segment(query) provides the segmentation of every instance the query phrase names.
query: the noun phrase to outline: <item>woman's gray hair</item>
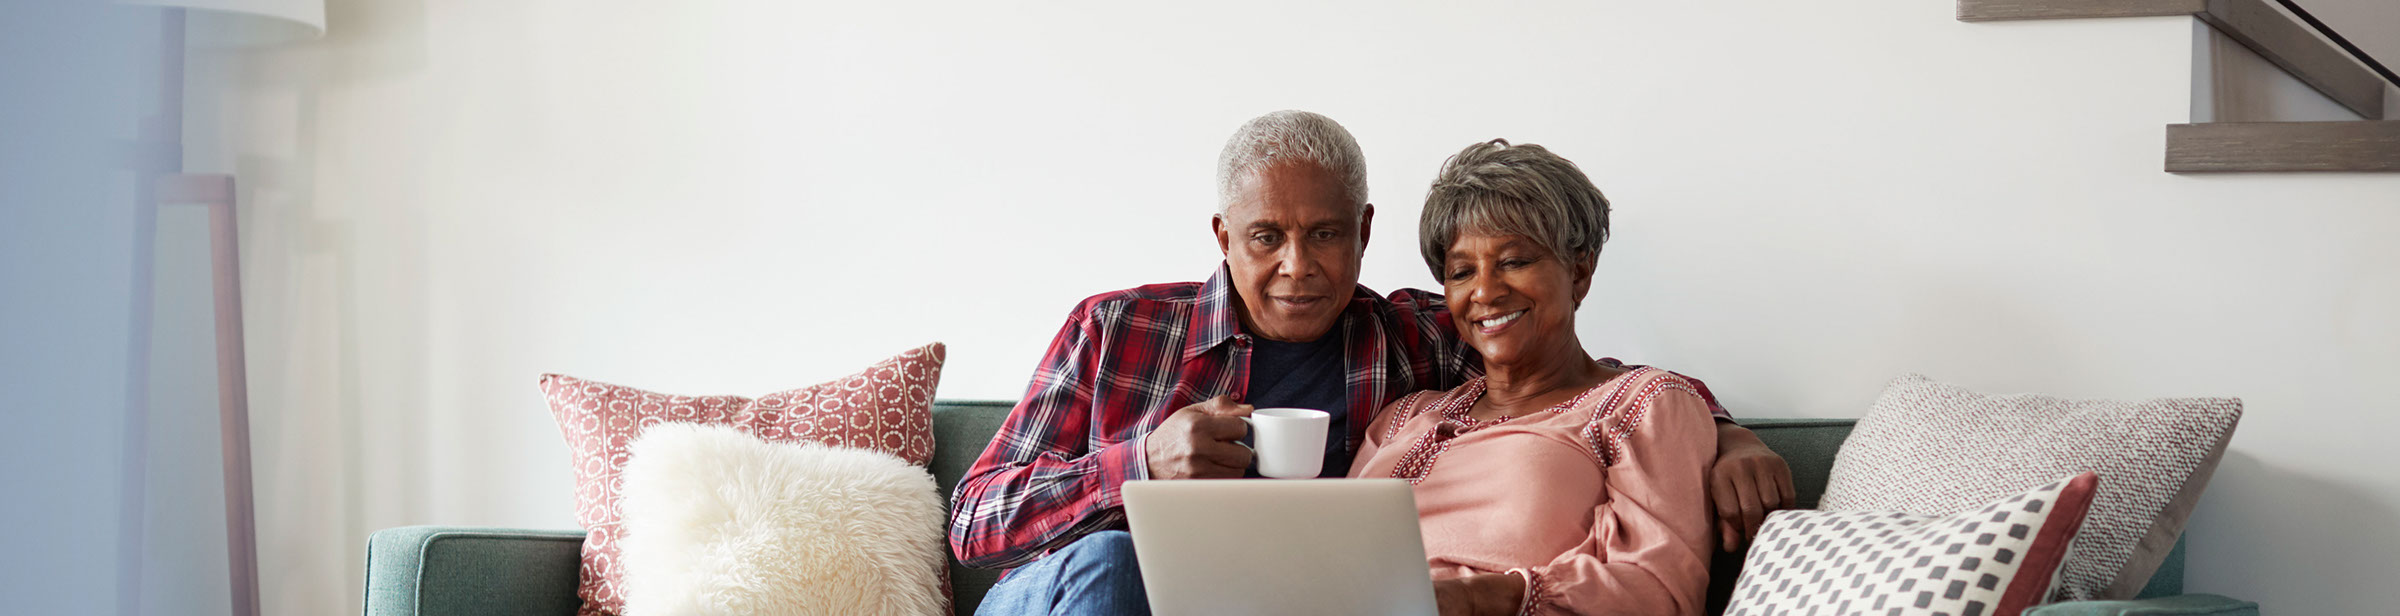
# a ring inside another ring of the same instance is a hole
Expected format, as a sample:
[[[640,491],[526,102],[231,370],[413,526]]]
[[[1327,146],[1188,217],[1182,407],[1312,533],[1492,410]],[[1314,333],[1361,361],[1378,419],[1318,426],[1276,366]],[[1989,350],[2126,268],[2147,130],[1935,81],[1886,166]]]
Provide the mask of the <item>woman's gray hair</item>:
[[[1220,196],[1219,214],[1225,213],[1238,197],[1240,180],[1279,162],[1302,161],[1314,163],[1337,176],[1354,208],[1364,209],[1368,194],[1363,153],[1352,135],[1337,122],[1320,114],[1295,110],[1282,110],[1262,115],[1247,122],[1228,139],[1219,157],[1217,171]]]
[[[1445,267],[1448,249],[1463,230],[1527,237],[1559,258],[1582,264],[1593,263],[1609,235],[1609,201],[1575,164],[1536,144],[1512,145],[1502,138],[1468,147],[1447,159],[1428,192],[1420,223],[1421,254],[1437,280],[1446,280]]]

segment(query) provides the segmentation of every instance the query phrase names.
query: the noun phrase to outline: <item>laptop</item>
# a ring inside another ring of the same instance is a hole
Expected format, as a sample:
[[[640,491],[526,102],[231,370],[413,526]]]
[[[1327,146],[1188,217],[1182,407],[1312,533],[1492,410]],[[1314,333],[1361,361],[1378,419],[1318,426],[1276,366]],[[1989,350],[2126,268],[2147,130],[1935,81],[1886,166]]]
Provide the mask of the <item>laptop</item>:
[[[1399,479],[1327,479],[1280,481],[1232,479],[1135,481],[1123,485],[1122,495],[1137,558],[1153,613],[1160,616],[1207,615],[1356,614],[1434,616],[1437,611],[1411,487]]]

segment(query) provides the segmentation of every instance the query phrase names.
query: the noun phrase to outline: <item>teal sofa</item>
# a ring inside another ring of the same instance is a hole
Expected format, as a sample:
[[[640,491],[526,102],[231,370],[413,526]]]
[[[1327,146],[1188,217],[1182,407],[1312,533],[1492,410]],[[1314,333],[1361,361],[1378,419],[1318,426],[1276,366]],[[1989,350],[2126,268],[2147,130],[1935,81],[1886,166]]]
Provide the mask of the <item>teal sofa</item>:
[[[443,526],[413,526],[382,530],[370,536],[364,605],[366,616],[569,616],[581,604],[575,593],[582,531],[530,530]],[[2257,615],[2256,604],[2210,595],[2182,595],[2184,551],[2180,542],[2137,601],[2058,603],[2027,612],[2034,616],[2130,615]],[[1790,463],[1801,504],[1813,507],[1823,492],[1835,455],[1855,420],[1759,419],[1744,422]],[[930,467],[946,496],[991,439],[1014,403],[1002,401],[940,401],[933,408],[937,447]],[[1000,572],[962,567],[953,561],[950,566],[958,614],[970,614]],[[1720,555],[1711,596],[1716,601],[1728,595],[1739,569],[1738,555]]]

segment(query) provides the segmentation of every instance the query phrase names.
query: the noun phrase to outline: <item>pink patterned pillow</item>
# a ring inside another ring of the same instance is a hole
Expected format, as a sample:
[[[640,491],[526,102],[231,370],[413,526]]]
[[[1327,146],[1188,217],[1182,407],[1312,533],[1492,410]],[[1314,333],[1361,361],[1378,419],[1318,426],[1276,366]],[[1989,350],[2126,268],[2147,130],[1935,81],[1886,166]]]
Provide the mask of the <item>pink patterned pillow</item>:
[[[886,452],[923,467],[930,461],[934,448],[930,412],[946,351],[942,343],[932,343],[877,363],[859,373],[814,386],[774,393],[755,399],[736,396],[683,396],[662,394],[552,374],[543,376],[541,387],[571,451],[576,478],[578,522],[590,532],[582,546],[578,593],[583,602],[579,615],[621,614],[624,606],[622,569],[619,561],[620,492],[630,444],[645,428],[667,422],[730,426],[768,442],[814,442]]]

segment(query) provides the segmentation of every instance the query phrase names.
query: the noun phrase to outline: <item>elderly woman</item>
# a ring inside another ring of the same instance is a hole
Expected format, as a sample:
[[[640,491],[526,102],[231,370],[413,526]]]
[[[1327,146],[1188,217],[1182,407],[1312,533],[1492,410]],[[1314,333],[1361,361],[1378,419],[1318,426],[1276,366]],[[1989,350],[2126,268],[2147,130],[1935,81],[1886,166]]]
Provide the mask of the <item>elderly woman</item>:
[[[1428,194],[1420,229],[1423,257],[1445,289],[1454,322],[1463,339],[1482,354],[1487,375],[1446,392],[1418,392],[1382,408],[1356,457],[1351,476],[1405,478],[1413,483],[1442,614],[1701,614],[1712,542],[1706,480],[1716,447],[1711,413],[1690,382],[1666,371],[1594,361],[1576,335],[1575,312],[1589,293],[1597,258],[1608,235],[1608,202],[1577,166],[1541,147],[1496,140],[1468,147],[1447,161]]]

